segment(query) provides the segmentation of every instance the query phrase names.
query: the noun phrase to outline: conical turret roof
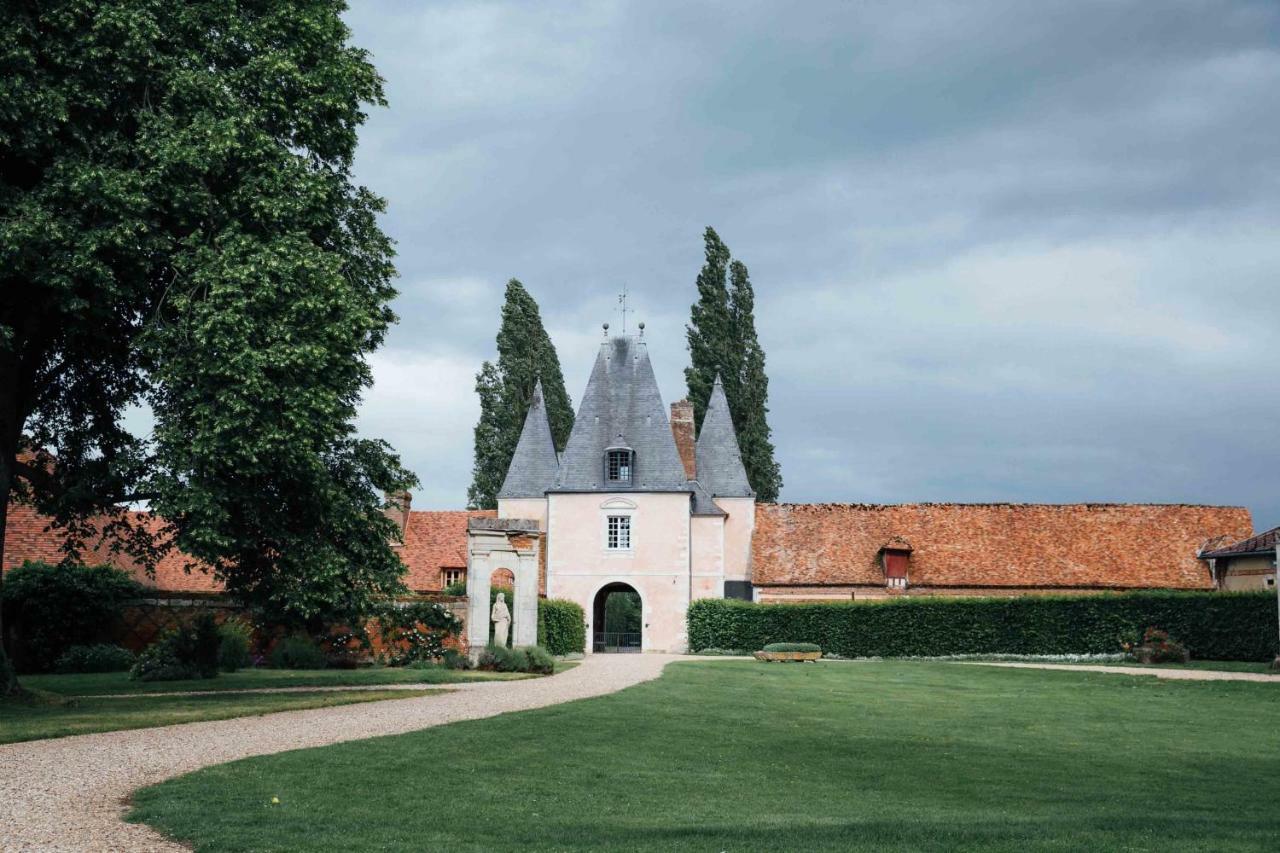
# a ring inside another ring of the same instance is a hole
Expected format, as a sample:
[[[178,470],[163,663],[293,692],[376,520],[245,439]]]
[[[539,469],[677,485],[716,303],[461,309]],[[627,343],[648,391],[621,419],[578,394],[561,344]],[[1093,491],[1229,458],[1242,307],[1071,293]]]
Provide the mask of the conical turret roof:
[[[536,384],[520,437],[501,489],[497,498],[543,498],[546,491],[554,485],[559,467],[558,460],[543,398],[542,386],[540,378]]]
[[[621,336],[607,339],[602,343],[562,458],[554,491],[619,491],[618,484],[605,484],[604,455],[608,448],[628,448],[634,451],[634,471],[631,485],[623,488],[634,491],[691,491],[673,437],[645,343],[636,337]]]
[[[721,377],[717,375],[695,448],[696,472],[699,483],[715,497],[753,497],[754,493],[750,486],[742,459]]]

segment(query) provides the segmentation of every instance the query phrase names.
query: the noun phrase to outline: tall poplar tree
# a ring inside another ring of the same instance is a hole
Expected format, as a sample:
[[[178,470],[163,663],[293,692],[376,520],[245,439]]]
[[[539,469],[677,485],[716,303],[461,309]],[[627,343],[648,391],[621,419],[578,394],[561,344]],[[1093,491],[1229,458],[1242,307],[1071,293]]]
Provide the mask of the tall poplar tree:
[[[496,365],[486,361],[477,375],[476,389],[481,401],[481,413],[474,432],[475,445],[472,484],[468,491],[468,504],[476,508],[495,508],[499,491],[514,453],[538,380],[542,381],[544,403],[557,452],[563,450],[573,426],[574,416],[571,400],[566,390],[558,355],[543,325],[537,303],[518,280],[512,278],[507,284],[500,326],[496,339],[498,357]]]
[[[687,335],[692,365],[685,370],[690,400],[694,404],[696,424],[700,430],[716,375],[721,376],[749,482],[761,502],[776,501],[782,485],[780,467],[775,459],[768,419],[768,380],[765,368],[765,355],[757,336],[754,319],[754,293],[746,264],[731,258],[731,252],[711,227],[704,232],[705,263],[697,279],[698,301],[693,305]]]

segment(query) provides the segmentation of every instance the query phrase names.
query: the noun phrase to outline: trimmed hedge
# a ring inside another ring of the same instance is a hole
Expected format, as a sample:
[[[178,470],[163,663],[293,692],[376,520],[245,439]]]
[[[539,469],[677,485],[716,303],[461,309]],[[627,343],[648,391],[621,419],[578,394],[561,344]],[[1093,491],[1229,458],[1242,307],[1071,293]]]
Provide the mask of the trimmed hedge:
[[[539,644],[553,655],[560,655],[584,652],[586,640],[585,615],[582,607],[571,601],[560,599],[540,599],[538,605],[538,620],[537,633]]]
[[[1122,636],[1139,634],[1150,626],[1163,629],[1201,660],[1271,661],[1277,654],[1277,608],[1275,595],[1269,592],[1146,592],[1138,593],[998,598],[902,598],[876,603],[761,604],[732,600],[706,599],[693,602],[687,611],[690,649],[719,648],[759,649],[774,642],[818,642],[826,652],[846,657],[894,657],[969,654],[1082,654],[1118,652]]]

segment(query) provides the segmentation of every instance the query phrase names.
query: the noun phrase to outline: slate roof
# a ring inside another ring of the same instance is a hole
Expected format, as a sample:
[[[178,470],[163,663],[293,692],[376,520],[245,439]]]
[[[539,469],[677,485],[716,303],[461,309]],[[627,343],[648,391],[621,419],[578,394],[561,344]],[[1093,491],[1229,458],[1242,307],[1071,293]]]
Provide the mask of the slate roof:
[[[753,582],[766,586],[885,586],[879,553],[896,536],[911,543],[909,581],[916,588],[1212,589],[1208,566],[1196,556],[1199,548],[1210,537],[1227,535],[1237,539],[1253,530],[1250,514],[1245,508],[1183,505],[1081,504],[925,504],[894,505],[842,504],[799,504],[757,505],[753,543]]]
[[[691,514],[695,516],[727,517],[727,513],[714,503],[711,493],[697,481],[689,481],[688,485],[693,491]]]
[[[580,492],[655,491],[693,492],[678,453],[645,344],[641,339],[630,336],[618,336],[607,339],[602,343],[571,433],[561,458],[558,476],[551,491]],[[604,452],[611,447],[630,447],[635,453],[632,485],[627,487],[606,484],[604,474]]]
[[[1214,558],[1262,554],[1274,554],[1280,534],[1280,527],[1276,527],[1254,536],[1225,547],[1216,548],[1202,553],[1202,558]]]
[[[697,480],[715,497],[753,497],[754,493],[750,486],[741,457],[740,450],[720,376],[717,374],[695,450]]]
[[[522,431],[503,483],[497,498],[540,498],[545,496],[545,492],[555,484],[559,464],[545,406],[540,378],[536,385]]]

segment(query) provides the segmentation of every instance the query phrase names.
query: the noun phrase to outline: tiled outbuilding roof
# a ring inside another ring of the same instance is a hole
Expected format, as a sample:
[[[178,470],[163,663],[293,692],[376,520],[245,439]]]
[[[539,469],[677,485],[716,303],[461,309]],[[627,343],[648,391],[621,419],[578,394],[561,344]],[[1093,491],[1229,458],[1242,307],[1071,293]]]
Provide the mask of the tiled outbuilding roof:
[[[1064,505],[1004,504],[915,504],[893,505],[838,504],[758,505],[753,542],[753,581],[758,585],[885,585],[879,555],[884,546],[899,536],[911,543],[909,578],[911,586],[1130,589],[1147,588],[1200,589],[1213,587],[1206,564],[1197,558],[1197,551],[1207,539],[1225,534],[1239,538],[1252,530],[1250,514],[1245,508],[1177,505],[1082,504]]]
[[[407,572],[403,580],[407,587],[414,592],[441,590],[441,571],[446,568],[465,568],[467,564],[467,524],[471,518],[495,518],[497,512],[490,510],[461,510],[427,511],[414,510],[410,512],[404,535],[404,544],[396,549],[407,567]]]
[[[1218,547],[1205,551],[1201,556],[1205,558],[1215,558],[1261,554],[1273,554],[1280,538],[1280,527],[1276,527],[1251,537],[1223,547]]]

